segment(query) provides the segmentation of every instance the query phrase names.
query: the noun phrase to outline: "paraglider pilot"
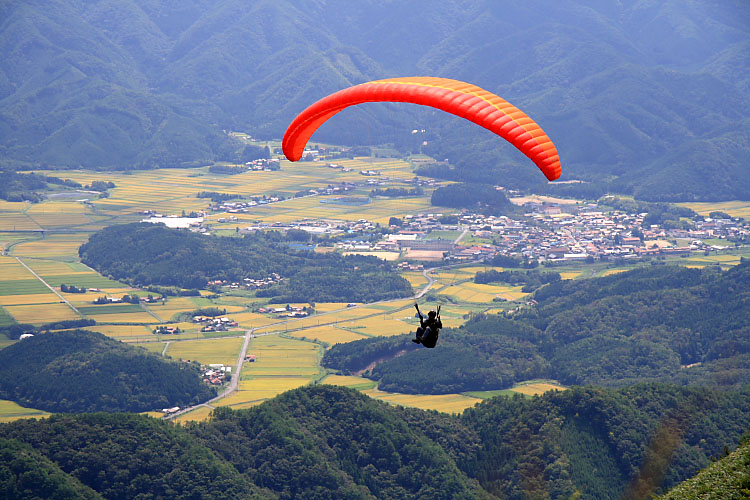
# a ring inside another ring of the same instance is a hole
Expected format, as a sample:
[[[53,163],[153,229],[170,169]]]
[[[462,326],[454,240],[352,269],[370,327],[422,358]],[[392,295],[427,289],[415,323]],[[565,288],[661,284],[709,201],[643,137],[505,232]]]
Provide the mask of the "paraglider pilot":
[[[428,311],[428,317],[426,320],[420,311],[418,306],[415,302],[415,307],[420,320],[420,326],[416,332],[416,338],[411,340],[416,343],[420,343],[425,347],[430,348],[434,348],[437,342],[439,334],[439,330],[443,327],[439,316],[440,306],[438,306],[437,311]]]

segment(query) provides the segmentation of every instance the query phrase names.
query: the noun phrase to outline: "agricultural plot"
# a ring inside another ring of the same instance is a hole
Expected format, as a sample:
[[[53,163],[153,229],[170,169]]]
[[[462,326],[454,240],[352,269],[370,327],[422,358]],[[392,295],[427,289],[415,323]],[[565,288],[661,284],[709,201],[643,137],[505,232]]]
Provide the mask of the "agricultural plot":
[[[40,225],[35,222],[31,217],[24,213],[6,212],[0,212],[0,231],[39,231],[43,229]]]
[[[86,273],[77,273],[53,275],[46,275],[40,274],[48,284],[54,287],[58,287],[62,284],[74,284],[88,288],[111,289],[116,289],[129,288],[127,284],[120,283],[120,282],[111,280],[93,271]]]
[[[174,359],[181,359],[195,361],[205,365],[212,364],[223,364],[229,366],[235,366],[243,342],[243,338],[239,337],[228,338],[180,341],[175,340],[170,342],[166,352],[166,355]]]
[[[260,377],[239,381],[239,389],[228,396],[219,400],[214,403],[215,406],[227,406],[237,409],[247,408],[257,405],[282,393],[308,384],[312,382],[312,378],[306,377],[290,377],[279,376],[275,377]]]
[[[315,344],[295,339],[285,338],[275,335],[269,335],[253,338],[250,342],[248,353],[256,356],[256,362],[244,364],[241,376],[242,380],[258,377],[277,376],[288,376],[311,377],[319,373],[318,361],[321,354],[320,347]]]
[[[283,321],[279,319],[268,315],[249,312],[242,312],[238,313],[233,313],[230,318],[237,322],[242,328],[258,328]]]
[[[383,400],[391,404],[419,408],[425,410],[434,410],[445,413],[461,413],[467,408],[474,406],[482,400],[480,399],[460,394],[428,395],[417,395],[393,393],[382,391],[374,388],[361,391],[362,393],[374,398]]]
[[[25,305],[42,304],[59,303],[61,298],[47,290],[49,293],[30,294],[8,295],[0,295],[0,305]]]
[[[142,343],[135,343],[131,344],[145,349],[150,352],[161,355],[167,342],[144,342]]]
[[[22,257],[53,258],[59,258],[71,261],[77,261],[78,257],[78,248],[88,240],[88,234],[84,233],[78,233],[74,234],[45,234],[44,238],[23,242],[13,247],[12,255]],[[87,266],[80,265],[84,268],[90,270]]]
[[[717,211],[723,212],[735,217],[743,217],[746,219],[750,219],[750,201],[737,201],[717,202],[700,202],[678,203],[677,205],[683,206],[689,208],[702,215],[707,216],[712,212]]]
[[[0,256],[0,275],[3,279],[3,281],[16,280],[36,279],[30,272],[13,257]]]
[[[50,413],[44,411],[30,408],[26,408],[21,406],[15,402],[7,400],[0,400],[0,423],[4,423],[26,418],[44,418],[50,415]]]
[[[58,321],[76,319],[80,319],[80,315],[76,314],[67,304],[59,303],[46,304],[24,305],[4,306],[5,310],[19,323],[25,323],[38,325]]]
[[[293,332],[289,333],[291,337],[303,339],[302,338],[315,340],[330,345],[341,343],[345,343],[364,338],[365,336],[345,329],[333,326],[322,326]]]
[[[322,379],[321,383],[332,385],[347,387],[361,391],[375,388],[377,386],[377,382],[363,377],[335,375],[331,374]]]
[[[173,419],[174,422],[181,424],[185,422],[192,421],[203,421],[208,420],[213,410],[209,407],[205,406],[201,406],[187,413],[178,416]]]
[[[45,286],[42,282],[37,279],[32,277],[31,279],[18,279],[7,281],[0,281],[0,296],[7,295],[43,294],[49,292],[49,288]],[[33,276],[30,273],[29,276]]]
[[[566,390],[567,388],[561,385],[556,381],[552,380],[529,380],[531,381],[522,382],[515,385],[511,389],[512,391],[526,395],[536,395],[544,393],[551,390]]]
[[[150,327],[142,325],[97,325],[85,327],[85,329],[98,332],[116,339],[125,341],[140,338],[146,338],[153,337],[152,330]]]
[[[416,290],[420,289],[426,285],[428,281],[421,272],[410,271],[408,272],[402,272],[401,276],[408,280],[414,289]]]
[[[90,208],[79,202],[44,201],[46,202],[31,205],[25,212],[30,217],[40,226],[46,229],[51,229],[62,227],[78,226],[92,222],[87,214],[93,212]]]
[[[480,303],[486,304],[491,303],[496,296],[509,301],[516,300],[528,294],[521,291],[522,286],[514,286],[487,285],[470,282],[465,282],[457,285],[447,287],[439,291],[439,295],[449,296],[455,299],[459,302]]]
[[[11,315],[2,307],[0,307],[0,327],[12,325],[15,322]],[[15,341],[11,341],[0,334],[0,349],[5,347]]]

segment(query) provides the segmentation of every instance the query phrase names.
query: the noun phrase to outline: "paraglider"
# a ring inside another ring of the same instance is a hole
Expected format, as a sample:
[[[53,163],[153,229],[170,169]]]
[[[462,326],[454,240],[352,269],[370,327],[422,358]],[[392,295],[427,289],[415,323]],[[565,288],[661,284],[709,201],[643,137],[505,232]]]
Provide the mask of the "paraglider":
[[[437,342],[439,335],[439,331],[442,327],[442,323],[440,319],[440,306],[438,306],[437,311],[428,311],[428,317],[426,320],[420,311],[418,304],[415,303],[415,307],[420,320],[420,325],[416,332],[416,337],[412,341],[416,343],[421,344],[425,347],[430,348],[434,348]]]
[[[467,119],[493,132],[507,140],[534,162],[549,180],[559,179],[561,172],[561,165],[557,148],[540,126],[525,113],[497,95],[471,84],[451,79],[432,77],[404,77],[367,82],[338,91],[314,103],[297,116],[287,129],[282,144],[283,152],[290,161],[297,161],[302,157],[306,144],[318,128],[337,113],[348,107],[367,102],[403,102],[430,106]]]

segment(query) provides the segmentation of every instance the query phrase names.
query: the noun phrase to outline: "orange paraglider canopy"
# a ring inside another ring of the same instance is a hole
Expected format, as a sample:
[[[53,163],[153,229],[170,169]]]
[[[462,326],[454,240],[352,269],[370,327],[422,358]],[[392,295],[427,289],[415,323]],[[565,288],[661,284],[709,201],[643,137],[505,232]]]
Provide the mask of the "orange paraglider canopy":
[[[282,145],[284,153],[289,160],[298,161],[302,156],[307,143],[317,129],[330,118],[347,107],[367,102],[404,102],[430,106],[467,119],[493,132],[507,140],[528,157],[538,166],[549,180],[559,179],[562,170],[556,146],[538,124],[522,111],[497,95],[471,84],[451,79],[432,77],[404,77],[367,82],[338,91],[316,102],[299,114],[286,131]]]

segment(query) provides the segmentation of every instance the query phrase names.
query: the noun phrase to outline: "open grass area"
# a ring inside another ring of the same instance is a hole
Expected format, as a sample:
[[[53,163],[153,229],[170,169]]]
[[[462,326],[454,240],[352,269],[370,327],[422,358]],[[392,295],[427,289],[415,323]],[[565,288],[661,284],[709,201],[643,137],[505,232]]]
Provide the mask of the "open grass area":
[[[26,408],[21,406],[15,402],[7,400],[0,400],[0,423],[4,423],[27,418],[44,418],[50,415],[50,413],[40,410],[30,408]]]
[[[195,361],[205,365],[212,364],[223,364],[229,366],[234,366],[237,360],[243,342],[243,338],[233,338],[207,339],[202,340],[172,341],[167,348],[166,355],[174,359],[181,359]]]

